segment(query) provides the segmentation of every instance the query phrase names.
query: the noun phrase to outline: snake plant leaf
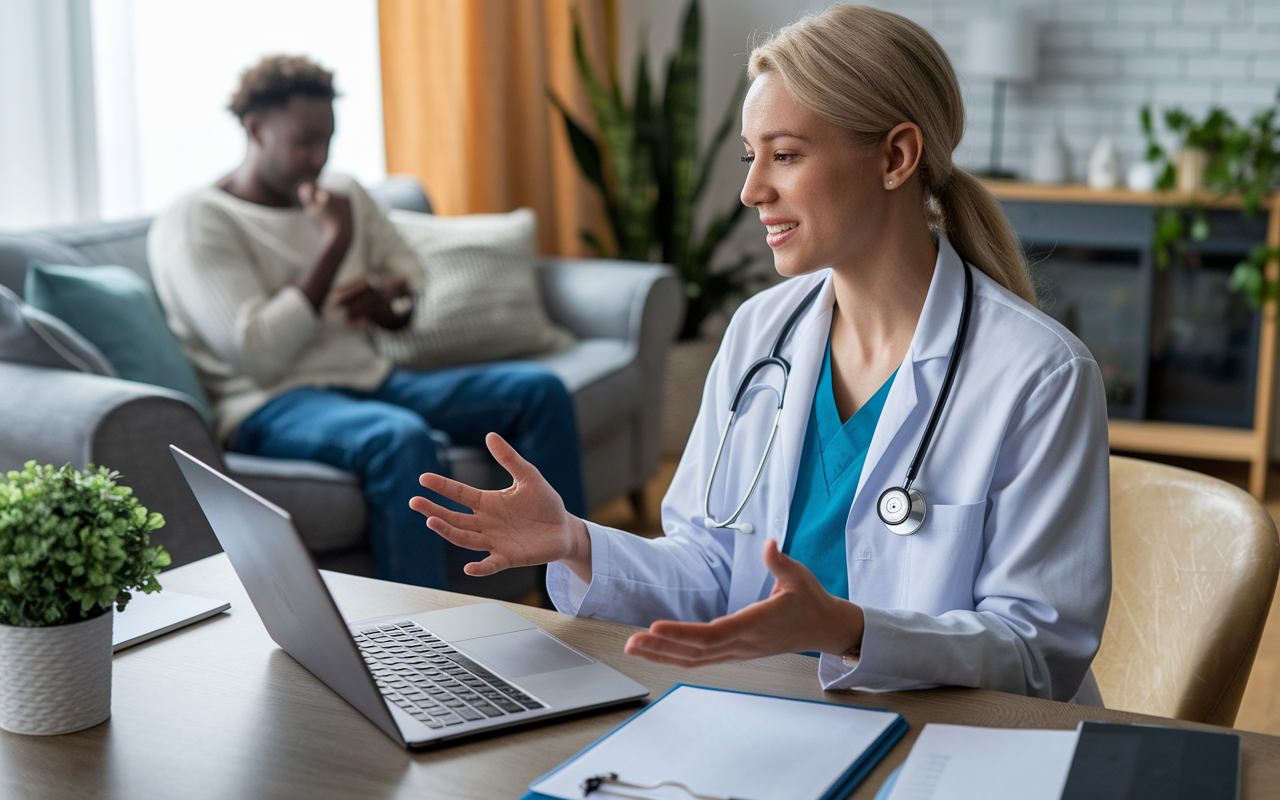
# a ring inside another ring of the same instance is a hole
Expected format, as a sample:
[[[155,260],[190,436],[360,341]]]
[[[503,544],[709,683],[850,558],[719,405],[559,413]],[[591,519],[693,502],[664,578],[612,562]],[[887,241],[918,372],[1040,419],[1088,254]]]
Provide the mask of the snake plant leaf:
[[[696,187],[698,152],[697,129],[699,102],[700,57],[699,48],[700,26],[700,8],[698,2],[691,2],[684,17],[678,50],[668,63],[666,92],[664,98],[665,134],[669,173],[669,211],[668,240],[663,246],[664,258],[677,266],[682,272],[686,270],[693,224],[694,191]]]
[[[709,264],[713,254],[725,237],[729,235],[741,219],[748,207],[739,202],[733,208],[714,219],[709,226],[697,253],[697,262]]]
[[[730,133],[739,113],[743,99],[749,85],[747,76],[744,72],[740,77],[735,87],[702,161],[702,167],[694,193],[695,202],[701,198],[708,183],[717,154]]]
[[[652,163],[647,137],[637,130],[632,110],[627,109],[618,86],[606,87],[601,84],[587,58],[579,19],[575,11],[573,36],[575,55],[605,147],[605,196],[611,198],[617,212],[610,220],[623,258],[644,260],[647,256],[652,236],[651,225],[651,209],[656,201],[656,192],[651,188]]]
[[[604,257],[608,255],[609,251],[605,246],[602,240],[592,231],[585,229],[580,231],[581,240],[594,250],[597,257]]]
[[[589,181],[603,192],[605,188],[604,176],[600,149],[594,138],[581,126],[573,118],[568,110],[555,94],[549,91],[547,95],[563,116],[572,151],[584,175]]]

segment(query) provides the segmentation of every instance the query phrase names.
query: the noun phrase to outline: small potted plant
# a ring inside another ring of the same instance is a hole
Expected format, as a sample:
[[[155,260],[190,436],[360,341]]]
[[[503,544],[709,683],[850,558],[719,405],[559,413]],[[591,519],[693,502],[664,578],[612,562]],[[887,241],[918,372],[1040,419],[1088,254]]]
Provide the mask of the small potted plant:
[[[170,563],[170,556],[160,547],[151,547],[149,533],[165,524],[162,517],[143,508],[127,487],[116,485],[117,474],[102,467],[80,471],[70,467],[38,466],[33,460],[0,482],[0,728],[17,733],[52,735],[80,730],[102,723],[110,714],[113,603],[124,609],[133,589],[149,593],[160,589],[155,572]]]

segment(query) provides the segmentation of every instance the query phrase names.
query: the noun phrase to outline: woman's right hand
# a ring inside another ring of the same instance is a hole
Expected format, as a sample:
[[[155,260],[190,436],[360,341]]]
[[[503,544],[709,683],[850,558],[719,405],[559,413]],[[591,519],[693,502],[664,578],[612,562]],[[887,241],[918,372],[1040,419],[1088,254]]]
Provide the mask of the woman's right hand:
[[[586,582],[591,580],[591,547],[589,534],[583,521],[567,512],[560,497],[535,467],[524,459],[496,433],[489,433],[486,438],[488,448],[499,464],[511,474],[514,485],[499,491],[483,491],[433,473],[425,473],[420,478],[421,485],[473,510],[471,515],[447,509],[425,497],[417,496],[410,500],[410,507],[427,517],[427,526],[453,544],[466,549],[488,551],[489,555],[481,561],[467,564],[463,570],[471,576],[487,576],[508,568],[562,561]]]

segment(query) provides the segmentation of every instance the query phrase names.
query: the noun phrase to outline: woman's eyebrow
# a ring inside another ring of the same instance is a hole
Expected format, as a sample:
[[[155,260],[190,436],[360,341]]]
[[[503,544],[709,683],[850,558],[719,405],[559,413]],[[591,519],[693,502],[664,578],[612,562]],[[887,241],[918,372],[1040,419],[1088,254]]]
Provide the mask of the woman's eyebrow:
[[[762,142],[769,142],[779,138],[787,137],[798,139],[802,141],[809,141],[808,137],[798,133],[788,130],[783,129],[766,132],[759,137]],[[740,137],[744,143],[747,143],[747,138],[744,136]]]

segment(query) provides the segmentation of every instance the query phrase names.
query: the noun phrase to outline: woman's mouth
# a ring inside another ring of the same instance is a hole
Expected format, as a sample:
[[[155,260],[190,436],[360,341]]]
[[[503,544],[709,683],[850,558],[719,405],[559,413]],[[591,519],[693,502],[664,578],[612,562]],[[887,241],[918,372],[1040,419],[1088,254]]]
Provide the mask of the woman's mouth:
[[[792,232],[798,227],[799,223],[794,221],[789,221],[777,224],[766,224],[767,234],[767,242],[770,247],[777,247],[792,235]]]

